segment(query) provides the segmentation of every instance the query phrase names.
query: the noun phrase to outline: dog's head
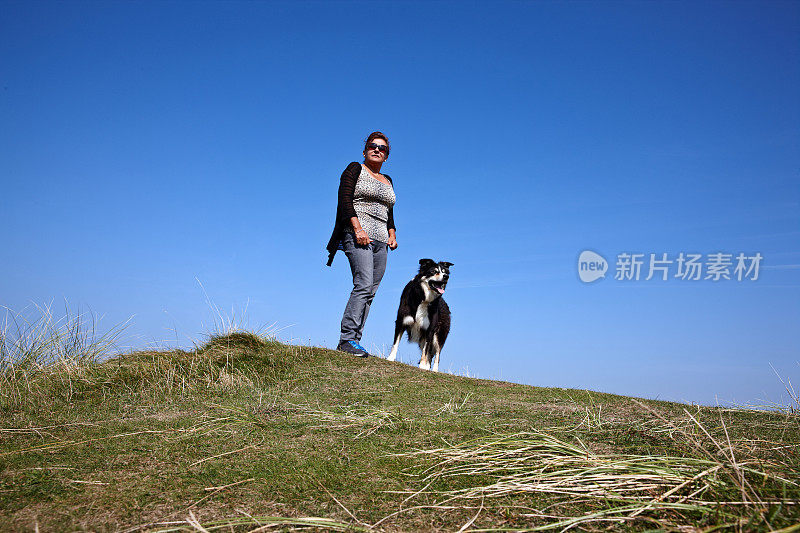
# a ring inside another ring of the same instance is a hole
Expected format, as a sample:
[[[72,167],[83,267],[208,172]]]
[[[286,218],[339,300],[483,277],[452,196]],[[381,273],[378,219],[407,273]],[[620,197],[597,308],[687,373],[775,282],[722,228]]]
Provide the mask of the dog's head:
[[[446,262],[436,262],[428,258],[419,260],[420,267],[419,272],[420,281],[427,284],[434,292],[440,295],[444,293],[450,275],[449,268],[454,263]]]

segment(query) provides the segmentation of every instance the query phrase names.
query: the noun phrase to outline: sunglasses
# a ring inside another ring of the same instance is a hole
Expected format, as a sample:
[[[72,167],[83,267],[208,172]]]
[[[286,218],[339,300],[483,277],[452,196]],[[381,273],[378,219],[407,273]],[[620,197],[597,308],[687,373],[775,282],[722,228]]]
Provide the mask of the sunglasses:
[[[372,142],[372,143],[367,144],[366,149],[368,150],[372,150],[377,149],[381,152],[388,155],[389,149],[387,145],[383,145]]]

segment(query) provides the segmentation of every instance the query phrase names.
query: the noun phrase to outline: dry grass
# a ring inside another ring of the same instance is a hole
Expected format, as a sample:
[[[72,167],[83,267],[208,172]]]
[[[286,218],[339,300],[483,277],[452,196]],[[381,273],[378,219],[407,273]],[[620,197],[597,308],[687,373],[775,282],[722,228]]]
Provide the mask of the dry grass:
[[[507,512],[511,508],[520,515],[543,523],[525,528],[513,528],[518,531],[564,530],[601,522],[616,524],[647,521],[669,529],[679,529],[699,524],[712,515],[717,526],[738,530],[763,525],[772,530],[770,522],[781,509],[800,506],[800,477],[790,464],[768,463],[735,449],[729,440],[723,445],[686,410],[687,417],[692,420],[705,440],[668,420],[640,402],[635,403],[655,415],[651,427],[669,435],[696,452],[694,456],[599,454],[594,452],[575,435],[570,441],[539,431],[485,437],[453,445],[398,454],[432,464],[414,474],[421,489],[404,491],[409,506],[397,514],[422,508],[451,509],[489,509],[494,501]],[[547,496],[548,507],[540,509],[528,508],[529,496]],[[775,498],[776,487],[790,488],[793,498]],[[435,486],[467,485],[457,489],[439,489]],[[414,500],[432,496],[428,502],[414,505]],[[480,528],[475,531],[492,531],[496,528]]]
[[[23,369],[33,371],[56,365],[63,371],[96,362],[116,352],[117,342],[130,323],[130,319],[122,324],[113,327],[101,334],[98,330],[100,318],[92,313],[72,313],[66,303],[64,315],[57,318],[52,309],[52,303],[16,313],[6,307],[0,331],[0,372]]]
[[[356,525],[349,522],[337,521],[329,518],[311,517],[301,517],[297,518],[268,516],[247,516],[200,522],[191,511],[184,520],[148,524],[144,531],[156,531],[160,533],[185,532],[208,532],[221,530],[228,531],[247,531],[251,533],[259,533],[265,531],[272,531],[276,529],[287,530],[309,529],[327,531],[356,531],[363,532],[370,531],[370,528]]]

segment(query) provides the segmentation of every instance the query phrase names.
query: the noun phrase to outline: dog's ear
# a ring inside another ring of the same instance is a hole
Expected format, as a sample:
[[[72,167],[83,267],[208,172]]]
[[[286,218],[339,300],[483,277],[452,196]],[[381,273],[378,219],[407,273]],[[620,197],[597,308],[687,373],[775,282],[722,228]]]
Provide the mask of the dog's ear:
[[[453,266],[453,263],[449,262],[440,262],[439,264],[447,268],[450,268],[448,267]]]
[[[424,258],[419,260],[420,268],[420,272],[427,268],[428,267],[437,263],[431,259],[427,258]]]

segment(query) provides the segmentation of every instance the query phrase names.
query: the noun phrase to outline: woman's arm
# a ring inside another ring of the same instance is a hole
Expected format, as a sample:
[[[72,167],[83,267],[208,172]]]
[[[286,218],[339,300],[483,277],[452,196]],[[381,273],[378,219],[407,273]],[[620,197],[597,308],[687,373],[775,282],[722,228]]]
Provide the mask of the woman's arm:
[[[368,236],[367,232],[361,227],[360,222],[357,217],[352,217],[350,221],[353,228],[357,243],[363,246],[371,243],[372,241]]]
[[[354,191],[360,169],[360,164],[356,162],[351,162],[342,173],[338,193],[338,205],[343,219],[350,219],[357,216],[353,206]]]
[[[361,226],[353,206],[354,189],[362,166],[356,162],[350,163],[341,176],[338,194],[338,201],[340,210],[349,221],[355,233],[356,242],[360,245],[368,245],[371,241],[366,232]]]
[[[394,220],[393,215],[393,206],[388,208],[388,212],[387,227],[389,235],[389,243],[388,241],[389,248],[393,250],[396,249],[398,245],[396,239],[396,229]],[[384,175],[389,182],[393,189],[393,182],[388,175]]]

